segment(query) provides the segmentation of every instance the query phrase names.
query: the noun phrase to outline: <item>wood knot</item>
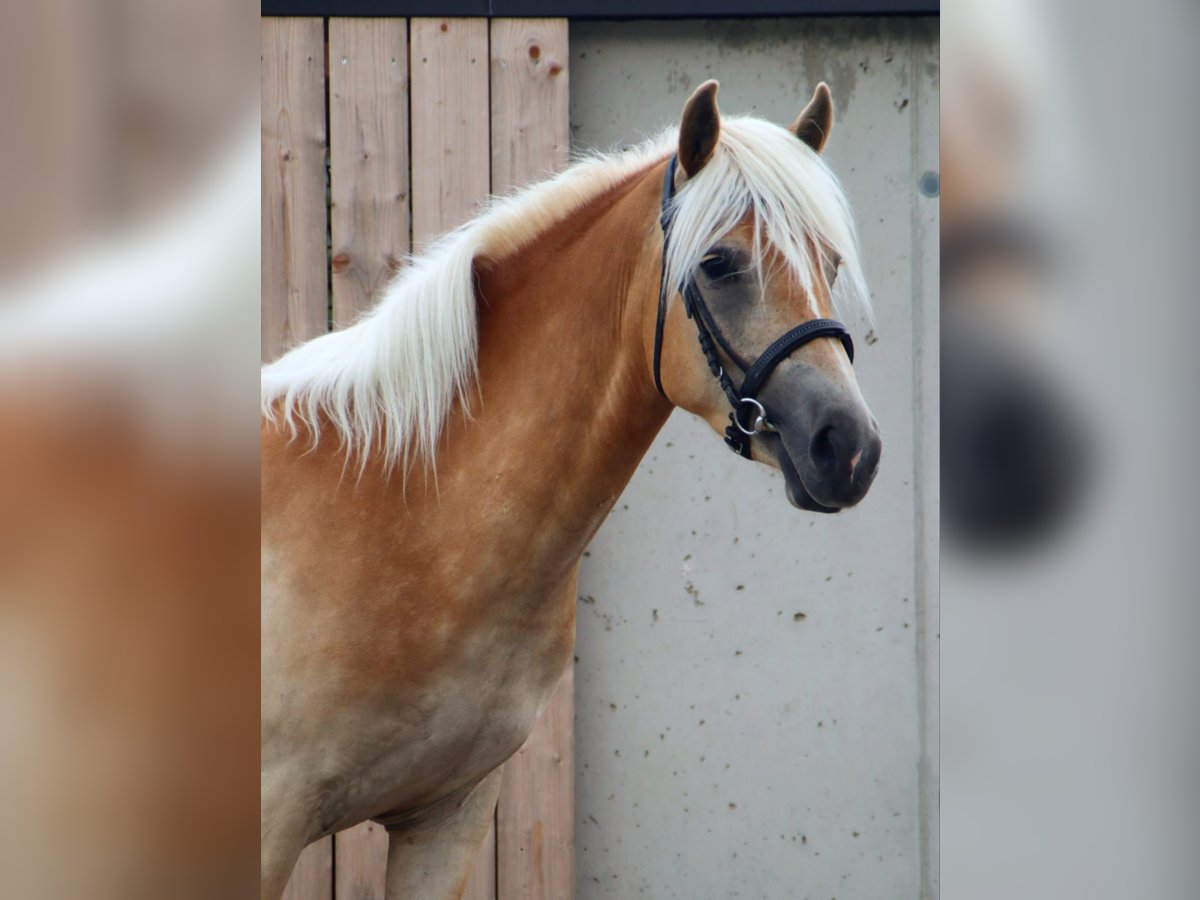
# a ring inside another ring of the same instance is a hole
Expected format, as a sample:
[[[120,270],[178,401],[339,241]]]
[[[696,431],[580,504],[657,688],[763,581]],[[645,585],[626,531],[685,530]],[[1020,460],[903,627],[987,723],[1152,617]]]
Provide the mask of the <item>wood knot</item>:
[[[559,62],[556,61],[551,63],[548,70],[551,77],[560,74],[563,70],[563,65]]]
[[[448,22],[443,21],[440,26],[440,32],[448,32]]]
[[[332,259],[332,269],[334,273],[341,273],[350,265],[351,259],[349,253],[343,251],[336,254]]]
[[[540,58],[541,52],[540,46],[535,43],[529,46],[528,52],[530,59],[536,61]]]

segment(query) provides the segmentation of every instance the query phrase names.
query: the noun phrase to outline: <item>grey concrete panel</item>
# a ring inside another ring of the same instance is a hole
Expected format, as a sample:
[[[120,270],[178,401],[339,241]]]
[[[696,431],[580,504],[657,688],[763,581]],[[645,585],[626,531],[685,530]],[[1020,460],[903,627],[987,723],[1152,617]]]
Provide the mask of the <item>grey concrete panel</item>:
[[[856,365],[863,390],[882,427],[885,451],[876,485],[860,507],[831,517],[801,512],[787,505],[780,475],[734,457],[707,426],[682,412],[674,414],[585,557],[580,586],[576,672],[577,896],[583,900],[605,897],[914,898],[935,893],[936,787],[936,665],[936,437],[936,319],[937,198],[921,194],[920,176],[937,168],[937,24],[926,20],[795,20],[572,23],[571,129],[577,149],[633,142],[675,120],[692,88],[711,76],[721,80],[720,108],[791,122],[819,80],[830,82],[839,110],[827,157],[845,184],[856,214],[877,322],[851,323],[859,349]]]

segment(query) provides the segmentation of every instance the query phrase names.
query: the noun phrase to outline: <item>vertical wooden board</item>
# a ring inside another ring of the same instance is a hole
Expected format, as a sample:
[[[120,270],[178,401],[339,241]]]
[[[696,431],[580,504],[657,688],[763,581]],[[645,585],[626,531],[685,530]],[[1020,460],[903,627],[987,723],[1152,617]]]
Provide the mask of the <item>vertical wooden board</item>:
[[[261,88],[262,169],[261,190],[262,240],[261,354],[267,362],[290,346],[324,332],[328,328],[326,171],[325,64],[324,22],[319,18],[266,18],[262,19]],[[283,896],[285,900],[329,900],[332,896],[332,840],[327,838],[308,847],[300,857]]]
[[[325,68],[324,24],[320,18],[264,18],[262,24],[261,87],[262,141],[262,310],[261,347],[263,359],[268,361],[290,346],[328,330],[326,172]]]
[[[333,866],[333,838],[326,837],[306,848],[300,856],[280,900],[332,900],[333,896],[332,874]]]
[[[408,156],[408,69],[407,22],[403,19],[362,19],[330,18],[328,30],[333,327],[345,327],[372,303],[409,248]],[[335,897],[357,900],[384,900],[388,834],[380,825],[368,822],[336,834]]]
[[[384,900],[388,839],[386,830],[380,825],[369,821],[335,834],[336,865],[334,876],[334,900]]]
[[[491,70],[492,135],[491,149],[493,193],[501,193],[523,184],[538,181],[562,169],[567,162],[569,146],[568,99],[568,36],[566,19],[494,19],[491,24],[490,66]]]
[[[477,853],[469,880],[461,900],[496,900],[496,824],[494,815],[492,825],[485,840]]]
[[[418,247],[473,216],[489,193],[488,32],[485,19],[410,19],[411,196],[413,244]],[[494,900],[496,888],[495,825],[477,855],[464,896],[465,900]]]
[[[522,749],[506,764],[497,817],[497,895],[500,900],[571,897],[574,893],[573,673],[568,671]],[[491,24],[491,134],[492,190],[497,193],[539,180],[565,167],[568,156],[568,32],[566,19],[494,19]]]
[[[530,737],[514,757],[505,765],[503,786],[497,813],[497,897],[501,900],[557,900],[574,896],[574,851],[573,670],[568,670]]]
[[[412,212],[414,245],[436,236],[469,219],[489,193],[488,40],[487,20],[479,18],[415,18],[410,21]]]
[[[330,18],[328,31],[333,324],[342,328],[372,304],[409,249],[408,82],[407,24],[404,19]]]

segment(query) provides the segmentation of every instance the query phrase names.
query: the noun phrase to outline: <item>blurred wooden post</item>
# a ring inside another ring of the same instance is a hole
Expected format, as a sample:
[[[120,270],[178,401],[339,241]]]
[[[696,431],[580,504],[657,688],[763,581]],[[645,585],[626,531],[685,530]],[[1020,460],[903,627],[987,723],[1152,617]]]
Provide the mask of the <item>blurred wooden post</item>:
[[[497,900],[560,900],[574,896],[573,672],[568,671],[531,735],[516,756],[506,764],[497,817]],[[504,193],[520,185],[539,181],[565,167],[568,159],[568,28],[566,19],[494,19],[491,24],[491,164],[493,193]]]

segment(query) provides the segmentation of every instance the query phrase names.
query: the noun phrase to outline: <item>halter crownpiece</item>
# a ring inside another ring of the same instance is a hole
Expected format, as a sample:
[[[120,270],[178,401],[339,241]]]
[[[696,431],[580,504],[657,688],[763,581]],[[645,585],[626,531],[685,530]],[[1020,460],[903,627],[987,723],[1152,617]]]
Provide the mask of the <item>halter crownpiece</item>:
[[[776,430],[757,395],[777,366],[794,351],[817,338],[836,336],[842,343],[852,364],[854,357],[853,341],[846,327],[836,320],[819,318],[807,321],[787,332],[771,344],[753,363],[748,365],[729,344],[707,307],[693,277],[689,274],[681,289],[685,312],[696,324],[699,344],[712,373],[717,380],[731,405],[730,424],[726,429],[725,444],[748,460],[751,456],[751,436]],[[677,164],[677,156],[673,154],[668,162],[663,180],[660,223],[663,230],[663,262],[653,356],[655,386],[660,394],[666,397],[661,380],[661,354],[667,308],[672,291],[667,278],[667,260]],[[740,387],[736,387],[720,362],[717,347],[744,373]]]

